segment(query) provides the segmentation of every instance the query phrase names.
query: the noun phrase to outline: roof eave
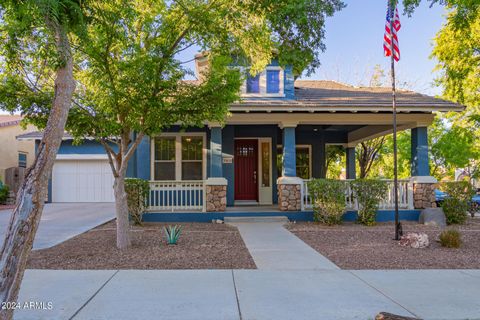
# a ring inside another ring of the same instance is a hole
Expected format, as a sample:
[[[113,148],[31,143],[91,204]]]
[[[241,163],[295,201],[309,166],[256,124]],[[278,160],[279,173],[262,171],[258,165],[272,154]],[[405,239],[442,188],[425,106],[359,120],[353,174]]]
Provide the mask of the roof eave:
[[[268,105],[264,103],[243,103],[241,104],[235,104],[231,106],[230,111],[259,112],[350,112],[354,113],[359,112],[369,112],[373,113],[384,112],[392,112],[392,106],[379,104],[377,105],[368,104],[344,105],[319,105],[315,104],[275,105]],[[419,104],[420,105],[397,105],[397,110],[401,112],[460,112],[466,109],[464,106],[456,105],[435,105],[427,106]]]

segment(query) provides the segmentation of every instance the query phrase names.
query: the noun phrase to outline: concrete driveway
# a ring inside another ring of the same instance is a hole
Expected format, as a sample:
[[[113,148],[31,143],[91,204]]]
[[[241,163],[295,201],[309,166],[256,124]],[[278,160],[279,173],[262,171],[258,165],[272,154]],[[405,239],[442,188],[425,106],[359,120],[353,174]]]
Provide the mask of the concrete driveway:
[[[113,219],[115,215],[114,203],[51,203],[45,205],[40,224],[34,243],[33,249],[43,249],[51,247]],[[0,212],[0,241],[3,242],[11,214],[11,210],[4,210]]]

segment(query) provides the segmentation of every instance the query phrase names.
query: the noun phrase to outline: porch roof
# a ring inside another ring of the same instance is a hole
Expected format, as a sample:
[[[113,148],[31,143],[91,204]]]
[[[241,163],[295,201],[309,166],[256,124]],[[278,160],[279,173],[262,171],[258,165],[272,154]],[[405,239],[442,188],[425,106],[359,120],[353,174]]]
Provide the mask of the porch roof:
[[[232,105],[231,111],[254,111],[249,107],[255,107],[255,111],[286,111],[290,112],[299,111],[320,112],[324,111],[331,112],[337,111],[350,112],[366,111],[367,112],[390,112],[392,105],[392,96],[391,89],[386,87],[356,87],[332,81],[320,80],[297,80],[295,83],[295,100],[264,98],[245,98],[240,102]],[[411,91],[401,90],[397,90],[397,108],[401,112],[463,111],[464,106],[445,100],[418,93]]]

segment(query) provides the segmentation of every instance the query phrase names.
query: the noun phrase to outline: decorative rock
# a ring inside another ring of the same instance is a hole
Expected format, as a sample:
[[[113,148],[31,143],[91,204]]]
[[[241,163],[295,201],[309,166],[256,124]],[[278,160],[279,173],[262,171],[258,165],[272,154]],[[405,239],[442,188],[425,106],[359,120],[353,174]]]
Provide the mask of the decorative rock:
[[[206,211],[210,212],[214,212],[225,211],[227,202],[226,197],[226,185],[208,185],[205,190],[206,190]]]
[[[415,209],[434,208],[436,207],[435,191],[435,184],[431,183],[414,183],[413,188],[413,193],[414,205]]]
[[[278,198],[279,208],[282,211],[297,211],[301,210],[301,186],[293,184],[291,185],[278,185],[278,192],[279,200]]]
[[[424,233],[407,233],[407,234],[401,237],[399,244],[402,246],[410,247],[415,248],[424,248],[428,247],[429,243],[428,235]]]
[[[422,224],[431,226],[446,227],[446,218],[442,208],[428,208],[422,210],[419,217],[419,223]]]

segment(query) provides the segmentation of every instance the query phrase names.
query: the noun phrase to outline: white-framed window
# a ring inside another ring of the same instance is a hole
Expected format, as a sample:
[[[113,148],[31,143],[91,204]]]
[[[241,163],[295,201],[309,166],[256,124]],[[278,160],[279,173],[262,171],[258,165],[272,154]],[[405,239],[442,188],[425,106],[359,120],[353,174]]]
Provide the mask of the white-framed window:
[[[311,145],[296,145],[296,176],[305,179],[310,179],[312,176],[312,158]],[[283,146],[277,144],[277,171],[278,177],[282,177],[282,172],[283,164],[282,160],[283,154]]]
[[[154,154],[153,179],[157,181],[160,180],[175,180],[176,154],[176,141],[175,137],[155,137],[154,140]]]
[[[206,141],[206,137],[204,133],[179,133],[173,134],[168,133],[155,137],[151,138],[151,152],[152,156],[151,175],[151,179],[156,181],[187,180],[200,180],[205,179],[206,173],[206,154],[205,149]]]
[[[259,73],[255,76],[251,76],[248,70],[244,70],[246,76],[245,81],[241,88],[241,95],[244,97],[284,97],[284,71],[281,67],[277,66],[268,66],[265,70]]]

